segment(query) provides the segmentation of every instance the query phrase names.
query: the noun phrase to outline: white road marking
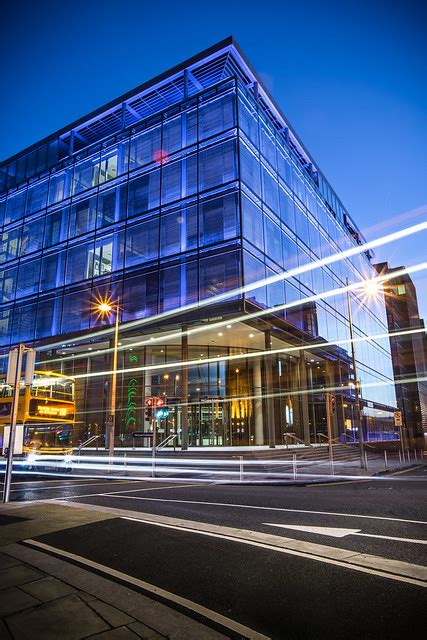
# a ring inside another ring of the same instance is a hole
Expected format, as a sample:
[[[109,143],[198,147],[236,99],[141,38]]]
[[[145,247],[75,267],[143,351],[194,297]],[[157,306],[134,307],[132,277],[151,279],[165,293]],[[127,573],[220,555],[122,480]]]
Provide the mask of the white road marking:
[[[250,505],[246,505],[230,503],[222,503],[206,501],[200,501],[176,499],[165,499],[145,497],[129,496],[123,496],[124,498],[129,499],[152,501],[192,504],[215,506],[235,508],[251,509],[273,511],[296,513],[300,513],[320,515],[326,515],[342,517],[348,517],[369,519],[418,524],[426,525],[427,522],[414,520],[376,516],[361,514],[354,514],[334,512],[307,510],[273,507]],[[200,485],[187,485],[185,486],[201,486]],[[97,495],[111,495],[109,494],[94,494]],[[121,497],[119,496],[111,496],[114,497]]]
[[[76,499],[88,497],[102,496],[106,496],[117,497],[113,494],[132,492],[137,492],[158,490],[165,489],[174,489],[183,487],[187,487],[202,486],[198,484],[181,485],[183,484],[176,485],[156,487],[147,487],[139,489],[131,489],[122,491],[96,493],[71,496],[67,497],[67,499]],[[127,497],[126,495],[121,497]],[[56,500],[55,498],[51,500]]]
[[[80,484],[81,483],[75,484],[65,484],[56,486],[38,487],[30,487],[23,489],[22,488],[18,489],[11,489],[11,491],[19,492],[20,491],[35,491],[46,490],[61,489],[65,489],[69,487],[76,487],[97,486],[101,486],[107,484],[107,482],[90,482],[92,483]],[[121,481],[109,481],[108,485],[109,484],[118,484],[123,482]]]
[[[192,523],[197,524],[198,528],[191,527],[179,524],[171,524],[157,520],[121,516],[122,519],[165,528],[227,540],[247,545],[263,548],[274,551],[341,567],[419,586],[426,587],[427,568],[422,566],[393,560],[383,557],[357,553],[351,551],[285,538],[278,543],[268,542],[271,540],[275,541],[276,536],[271,536],[254,531],[240,530],[227,527],[212,526],[205,523]],[[335,553],[337,557],[341,556],[340,560],[331,557],[331,553]],[[242,537],[244,534],[253,538]],[[322,550],[326,555],[321,555]]]
[[[23,541],[31,546],[39,548],[78,562],[84,565],[104,573],[108,576],[113,576],[125,582],[129,583],[177,604],[183,607],[189,612],[193,611],[207,619],[215,622],[251,640],[269,640],[268,637],[235,621],[197,603],[144,581],[107,566],[98,563],[76,554],[65,551],[44,543],[30,539]]]
[[[263,523],[263,525],[277,527],[310,533],[333,537],[342,538],[351,535],[397,541],[420,544],[427,544],[427,540],[412,539],[374,534],[370,534],[362,533],[360,529],[337,528],[329,527],[323,527],[299,525],[293,525],[270,523]]]

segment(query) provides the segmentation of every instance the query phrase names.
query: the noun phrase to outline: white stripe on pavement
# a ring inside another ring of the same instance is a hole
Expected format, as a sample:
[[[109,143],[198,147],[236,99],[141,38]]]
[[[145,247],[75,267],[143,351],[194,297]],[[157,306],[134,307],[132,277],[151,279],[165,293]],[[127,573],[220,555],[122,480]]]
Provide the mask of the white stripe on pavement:
[[[245,638],[252,640],[269,640],[268,637],[235,621],[184,597],[178,595],[122,572],[114,569],[109,566],[103,565],[76,554],[68,552],[44,543],[32,539],[28,539],[23,542],[29,545],[78,562],[79,563],[119,579],[120,580],[138,587],[144,590],[157,595],[184,608],[189,612],[194,612],[199,615],[237,633]]]
[[[164,517],[154,520],[125,516],[121,516],[122,519],[135,522],[195,534],[232,541],[238,543],[257,547],[337,566],[348,569],[423,587],[427,587],[427,567],[367,554],[357,553],[353,551],[316,544],[288,538],[280,538],[256,531],[237,529],[198,522],[188,521],[186,527],[185,520],[180,524],[172,524],[171,521],[181,522],[178,520]]]
[[[341,538],[349,536],[359,536],[396,541],[419,544],[427,544],[427,540],[411,539],[375,534],[369,534],[361,532],[360,529],[337,528],[331,527],[322,527],[314,526],[298,525],[275,523],[262,523],[263,525],[268,526],[276,527],[320,535]]]
[[[362,514],[354,514],[335,512],[307,510],[285,508],[250,505],[246,505],[231,503],[225,503],[205,501],[200,501],[176,499],[166,499],[145,497],[133,496],[123,496],[123,498],[150,501],[169,502],[176,503],[193,504],[215,506],[235,508],[249,509],[308,514],[323,515],[380,520],[409,523],[426,525],[427,522],[423,521],[395,518],[380,516],[374,516]],[[94,494],[97,495],[110,495],[112,494]],[[120,497],[120,495],[111,495],[114,497]],[[200,485],[187,485],[185,486],[201,486]],[[129,489],[129,494],[133,491]],[[113,492],[117,494],[122,492]],[[82,496],[76,496],[77,498]]]

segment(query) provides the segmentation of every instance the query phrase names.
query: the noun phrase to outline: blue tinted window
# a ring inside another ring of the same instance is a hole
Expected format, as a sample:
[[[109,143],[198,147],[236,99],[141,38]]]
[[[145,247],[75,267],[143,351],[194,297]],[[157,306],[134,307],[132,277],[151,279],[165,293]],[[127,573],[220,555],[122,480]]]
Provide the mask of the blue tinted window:
[[[216,186],[225,184],[230,181],[236,179],[236,148],[235,141],[231,140],[219,145],[201,151],[199,155],[199,189],[204,190]]]
[[[140,264],[158,258],[159,228],[159,220],[157,216],[156,218],[128,227],[126,234],[126,249],[125,266],[127,267]]]
[[[245,239],[248,240],[262,251],[264,251],[264,239],[263,218],[263,214],[259,208],[248,198],[246,196],[242,196],[242,206],[243,210],[242,214],[243,222],[243,234]]]
[[[32,294],[36,292],[38,288],[40,265],[40,259],[34,260],[19,265],[17,287],[17,298]]]
[[[86,233],[95,229],[97,200],[95,195],[93,197],[77,202],[71,206],[70,215],[69,237],[71,238]]]
[[[160,253],[161,257],[184,252],[192,249],[197,246],[197,206],[183,208],[168,214],[162,214],[160,223],[161,227],[160,236]]]
[[[41,266],[40,285],[40,291],[46,291],[63,285],[64,268],[65,260],[63,259],[65,252],[61,253],[57,253],[51,254],[42,258]]]
[[[238,220],[237,194],[232,194],[227,196],[204,202],[200,205],[200,243],[201,245],[224,241],[233,238],[237,236],[239,227]]]
[[[158,271],[145,273],[126,280],[124,285],[123,306],[123,320],[125,321],[155,315],[158,308]]]
[[[9,301],[13,299],[15,295],[16,282],[18,270],[16,266],[15,268],[0,271],[0,296],[1,302],[5,302]]]
[[[197,190],[197,156],[194,155],[180,161],[164,165],[162,171],[162,205],[194,194]]]
[[[84,243],[68,249],[67,255],[66,278],[66,284],[80,281],[92,277],[93,269],[93,243]]]
[[[41,249],[43,241],[44,226],[45,220],[41,218],[26,224],[23,227],[21,242],[21,255],[25,255]]]
[[[142,213],[159,206],[160,192],[159,194],[160,185],[159,170],[156,170],[139,177],[129,182],[128,203],[128,215],[130,216]]]
[[[32,304],[28,305],[15,307],[13,316],[12,331],[12,343],[23,342],[32,340],[34,336],[36,313],[36,304]]]
[[[216,255],[201,259],[199,263],[200,293],[200,298],[207,298],[235,288],[240,286],[240,259],[239,261],[240,252],[237,251],[228,253]]]
[[[241,144],[240,149],[241,180],[258,196],[261,197],[261,187],[260,164],[257,158],[249,151],[245,145]]]
[[[3,232],[1,237],[0,252],[0,262],[4,263],[17,257],[19,253],[20,242],[20,238],[22,227],[17,227],[11,230]]]
[[[215,135],[235,126],[235,95],[230,93],[221,96],[209,102],[202,104],[199,108],[199,139],[201,139]]]
[[[243,255],[243,262],[244,284],[245,286],[265,279],[266,269],[264,264],[249,253],[245,251]],[[245,298],[265,307],[267,299],[266,296],[266,287],[264,285],[245,292]]]
[[[264,216],[265,230],[265,243],[267,252],[270,259],[275,261],[278,265],[282,266],[282,246],[281,231],[279,227],[266,216]]]
[[[162,155],[161,142],[161,127],[157,127],[144,131],[133,138],[130,144],[130,170],[139,167],[144,166],[154,161],[159,161]]]
[[[58,243],[62,240],[66,239],[67,235],[69,212],[69,207],[58,210],[49,214],[46,218],[44,246],[48,247]]]
[[[7,224],[24,216],[25,209],[25,204],[26,194],[25,189],[9,196],[6,203],[5,224]]]
[[[41,183],[37,183],[29,187],[27,192],[26,207],[26,214],[29,215],[46,207],[47,199],[48,181],[46,180]]]
[[[67,333],[77,331],[89,328],[89,321],[91,310],[90,289],[81,291],[64,296],[63,300],[61,333]]]

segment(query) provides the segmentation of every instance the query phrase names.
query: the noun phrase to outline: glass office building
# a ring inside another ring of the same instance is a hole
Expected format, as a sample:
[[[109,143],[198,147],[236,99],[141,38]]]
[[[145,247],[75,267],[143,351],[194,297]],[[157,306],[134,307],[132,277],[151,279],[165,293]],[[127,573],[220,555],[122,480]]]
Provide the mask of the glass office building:
[[[117,442],[130,443],[133,432],[144,430],[146,398],[161,396],[171,411],[160,426],[163,433],[184,433],[182,445],[280,445],[289,433],[307,442],[320,440],[326,431],[324,387],[336,392],[335,436],[354,429],[354,390],[346,294],[316,299],[316,295],[374,275],[370,253],[363,252],[325,267],[313,263],[361,244],[363,238],[339,199],[233,39],[229,38],[5,161],[0,165],[1,276],[0,344],[3,354],[20,342],[38,347],[41,367],[77,376],[78,420],[83,435],[103,431],[109,404],[114,314],[101,318],[95,309],[99,300],[119,301],[120,339],[118,354]],[[388,339],[362,339],[388,331],[382,294],[374,300],[352,293],[353,317],[366,438],[390,429],[395,396]],[[288,277],[287,272],[311,262],[313,268]],[[248,286],[268,278],[261,286]]]

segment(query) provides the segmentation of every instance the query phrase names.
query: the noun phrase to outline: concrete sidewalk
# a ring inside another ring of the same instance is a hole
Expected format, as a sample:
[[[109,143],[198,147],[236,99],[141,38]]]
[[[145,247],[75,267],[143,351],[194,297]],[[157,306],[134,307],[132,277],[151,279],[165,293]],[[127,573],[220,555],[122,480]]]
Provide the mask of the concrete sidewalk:
[[[25,539],[87,523],[114,517],[113,515],[45,503],[37,503],[30,506],[17,503],[0,507],[0,626],[0,639],[29,640],[76,640],[86,638],[112,640],[129,640],[143,638],[149,640],[161,640],[167,638],[177,640],[222,640],[230,636],[221,633],[143,593],[71,562],[23,544]]]

